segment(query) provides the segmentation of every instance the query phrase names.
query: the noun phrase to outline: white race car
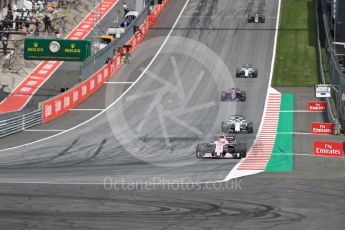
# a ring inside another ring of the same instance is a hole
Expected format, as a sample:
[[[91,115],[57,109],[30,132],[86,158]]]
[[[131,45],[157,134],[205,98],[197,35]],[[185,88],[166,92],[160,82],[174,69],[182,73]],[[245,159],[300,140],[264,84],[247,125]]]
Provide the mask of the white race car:
[[[236,77],[238,78],[242,77],[249,78],[256,78],[258,76],[258,72],[257,68],[251,65],[247,64],[243,65],[243,66],[236,69]]]
[[[221,127],[222,132],[227,133],[243,133],[241,132],[248,133],[253,133],[253,122],[249,121],[246,121],[244,116],[240,115],[234,115],[227,121],[223,121]]]
[[[248,23],[265,23],[265,16],[261,14],[257,13],[254,14],[256,15],[248,15]]]

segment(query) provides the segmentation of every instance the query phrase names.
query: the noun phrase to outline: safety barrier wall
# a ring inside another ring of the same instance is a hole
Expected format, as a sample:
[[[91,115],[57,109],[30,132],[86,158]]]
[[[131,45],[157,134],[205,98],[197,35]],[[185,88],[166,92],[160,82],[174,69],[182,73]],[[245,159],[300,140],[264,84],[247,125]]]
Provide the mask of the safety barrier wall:
[[[342,96],[345,92],[345,75],[342,71],[337,58],[335,54],[333,43],[333,39],[330,32],[330,12],[327,12],[327,7],[325,1],[319,0],[318,3],[318,13],[320,21],[319,22],[320,36],[322,44],[325,47],[327,56],[327,64],[330,76],[330,84],[332,84],[332,99],[334,100],[334,104],[330,103],[330,106],[335,105],[336,113],[332,115],[338,118],[339,122],[344,130],[345,124],[345,102],[342,98]],[[330,122],[333,118],[331,113],[330,115],[330,110],[328,110],[328,118]],[[328,101],[331,102],[333,101],[331,100]]]
[[[64,114],[81,103],[90,96],[94,93],[114,74],[120,69],[121,65],[121,58],[119,54],[112,53],[111,60],[108,64],[103,65],[103,67],[93,74],[86,80],[67,91],[43,102],[42,103],[42,119],[43,123],[49,122],[55,119]],[[131,52],[134,52],[136,48],[142,41],[146,36],[150,29],[150,24],[148,18],[146,18],[140,27],[140,33],[139,31],[125,44],[133,46]],[[159,16],[164,9],[169,0],[165,0],[160,4],[155,6],[151,13],[152,15]],[[107,47],[103,49],[108,49],[108,45]]]
[[[41,110],[38,110],[11,118],[5,120],[1,120],[0,123],[0,138],[3,137],[22,131],[22,130],[30,128],[34,126],[42,123],[42,112]]]

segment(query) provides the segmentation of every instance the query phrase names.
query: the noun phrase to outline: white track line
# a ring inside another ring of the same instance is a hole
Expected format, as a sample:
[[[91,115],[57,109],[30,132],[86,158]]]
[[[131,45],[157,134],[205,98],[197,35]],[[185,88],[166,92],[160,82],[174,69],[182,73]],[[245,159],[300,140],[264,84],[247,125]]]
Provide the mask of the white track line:
[[[323,113],[319,111],[300,110],[283,110],[279,112],[286,113]]]
[[[136,82],[105,82],[105,84],[133,84]]]
[[[104,185],[102,186],[107,185],[106,183],[102,182],[63,182],[41,181],[11,181],[3,180],[5,181],[0,180],[0,184],[34,184],[55,185]],[[121,185],[138,185],[142,184],[151,185],[161,185],[159,186],[166,185],[205,185],[210,184],[210,185],[218,183],[222,183],[224,181],[215,181],[195,182],[173,182],[157,183],[153,183],[147,182],[149,183],[143,183],[140,181],[135,181],[131,182],[120,182],[114,181],[112,185],[112,186]],[[213,187],[209,188],[205,187],[207,188],[199,188],[202,190],[213,189],[211,188]]]
[[[320,159],[325,159],[329,158],[334,159],[345,159],[345,156],[339,157],[334,157],[320,156],[316,156],[312,154],[302,153],[272,153],[276,155],[274,156],[277,156],[282,155],[280,156],[288,155],[301,156],[312,157]]]
[[[271,87],[272,83],[273,76],[275,63],[276,52],[277,44],[278,35],[280,19],[281,1],[282,0],[279,0],[278,7],[277,18],[275,32],[275,36],[273,50],[273,54],[271,63],[270,74],[269,82],[268,86]],[[267,90],[267,92],[266,99],[268,96],[269,90]],[[266,111],[266,108],[265,109]]]
[[[328,133],[322,134],[313,133],[303,132],[279,132],[276,134],[286,134],[301,135],[310,135],[325,136],[333,136],[333,134],[326,134]]]
[[[274,41],[272,58],[271,63],[270,74],[268,86],[266,94],[266,98],[264,111],[262,116],[260,125],[258,130],[257,135],[259,134],[262,128],[264,116],[267,110],[268,100],[271,87],[274,70],[276,53],[278,35],[280,18],[281,0],[279,0],[278,6],[277,17],[275,32],[275,36]],[[238,172],[237,168],[239,167],[241,163],[244,159],[240,160],[225,178],[223,181],[228,181],[235,178],[256,174],[262,172],[262,170],[260,171],[247,171],[243,170],[243,172]],[[255,139],[251,148],[253,147],[255,143]],[[251,149],[248,151],[249,153]],[[258,136],[254,137],[257,138],[257,137]]]
[[[49,129],[45,130],[47,129],[42,130],[38,129],[37,130],[35,129],[26,129],[22,131],[29,132],[62,132],[66,130],[59,130],[55,129],[47,130]]]
[[[69,109],[69,111],[102,111],[105,109],[89,109],[85,108],[87,109]]]
[[[41,142],[50,139],[64,134],[80,127],[95,119],[107,111],[123,98],[145,74],[152,65],[159,55],[165,46],[181,17],[183,13],[190,1],[191,0],[187,0],[176,20],[170,31],[159,49],[155,55],[147,66],[142,72],[140,76],[137,79],[131,86],[127,88],[125,92],[111,104],[105,109],[88,120],[85,121],[69,129],[59,133],[39,140],[25,144],[5,149],[0,150],[0,152],[2,152],[16,149]]]
[[[239,17],[223,16],[195,16],[189,15],[191,16],[186,15],[181,17],[184,18],[211,18],[215,19],[213,18],[226,19],[248,19],[248,17]],[[265,16],[266,19],[276,19],[276,17],[269,17]]]
[[[320,134],[315,134],[304,132],[279,132],[276,134],[286,134],[301,135],[318,135]]]

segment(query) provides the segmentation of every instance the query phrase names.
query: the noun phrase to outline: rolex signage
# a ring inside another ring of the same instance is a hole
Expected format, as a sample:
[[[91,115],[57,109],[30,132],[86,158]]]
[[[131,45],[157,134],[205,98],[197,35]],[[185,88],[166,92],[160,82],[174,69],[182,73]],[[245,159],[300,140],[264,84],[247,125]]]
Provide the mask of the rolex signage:
[[[43,52],[43,48],[39,48],[39,43],[38,42],[34,42],[33,45],[33,47],[28,47],[28,51],[31,52]]]
[[[90,56],[91,52],[91,45],[90,41],[86,40],[78,40],[56,39],[34,38],[26,38],[24,44],[24,58],[27,60],[40,60],[63,61],[83,61]]]

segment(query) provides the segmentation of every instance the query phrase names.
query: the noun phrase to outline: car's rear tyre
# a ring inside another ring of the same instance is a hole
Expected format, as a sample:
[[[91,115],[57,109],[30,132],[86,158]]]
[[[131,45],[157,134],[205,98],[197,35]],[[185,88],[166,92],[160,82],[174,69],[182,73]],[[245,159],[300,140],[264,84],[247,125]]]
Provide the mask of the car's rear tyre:
[[[196,151],[196,157],[199,158],[203,158],[205,154],[205,149],[207,144],[203,143],[199,144],[197,144]]]
[[[221,125],[221,132],[225,133],[229,133],[230,129],[230,125],[223,121]]]
[[[240,160],[241,158],[245,158],[247,153],[247,148],[245,144],[243,143],[238,143],[238,144],[234,146],[234,153],[239,153],[240,157],[239,155]],[[235,157],[236,159],[239,157]]]
[[[226,101],[226,92],[223,91],[221,94],[221,101]]]
[[[221,154],[221,158],[224,158],[226,155],[228,151],[228,148],[225,144],[223,147],[223,152]]]
[[[242,77],[241,76],[241,71],[237,69],[236,72],[236,78]]]
[[[246,101],[246,92],[242,92],[241,96],[240,101]]]
[[[249,133],[253,133],[253,123],[248,123],[247,126],[247,132]]]
[[[258,74],[258,70],[256,69],[255,68],[253,75],[254,78],[257,78]]]

